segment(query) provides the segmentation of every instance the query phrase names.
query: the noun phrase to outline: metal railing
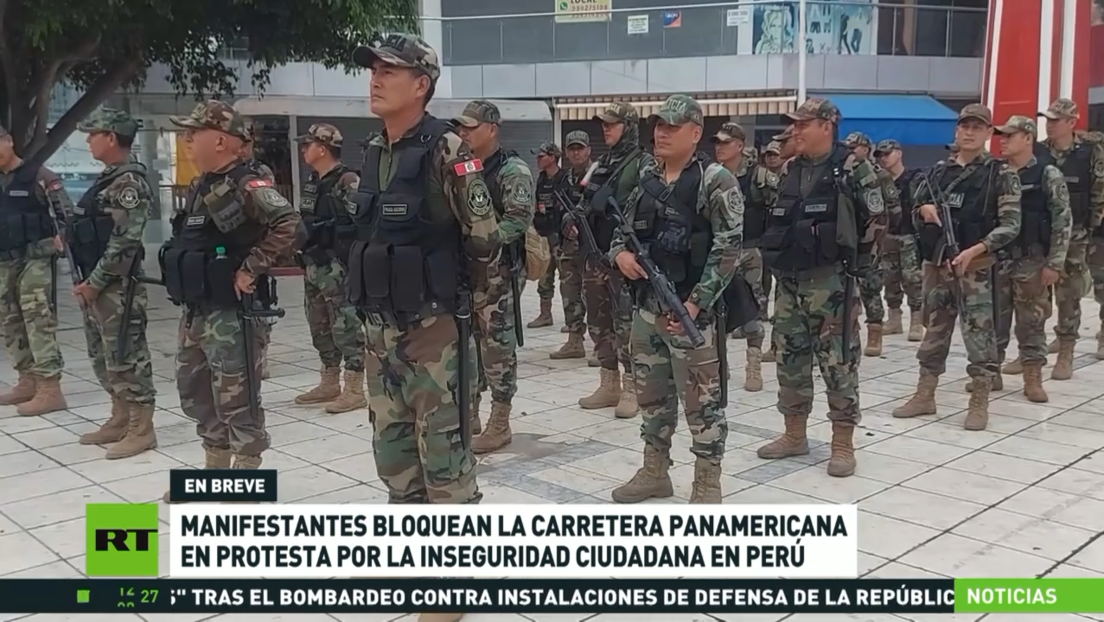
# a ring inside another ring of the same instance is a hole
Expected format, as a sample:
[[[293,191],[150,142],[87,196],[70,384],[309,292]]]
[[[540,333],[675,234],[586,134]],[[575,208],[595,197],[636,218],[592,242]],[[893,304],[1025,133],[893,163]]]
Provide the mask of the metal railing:
[[[748,54],[795,53],[798,2],[794,0],[769,0],[762,2],[732,2],[649,8],[612,8],[604,21],[557,22],[555,13],[422,18],[423,29],[427,22],[440,22],[442,33],[442,62],[451,65],[506,64],[575,61],[619,60]],[[987,9],[846,0],[807,0],[807,49],[814,54],[869,54],[956,57],[983,57],[987,19]]]

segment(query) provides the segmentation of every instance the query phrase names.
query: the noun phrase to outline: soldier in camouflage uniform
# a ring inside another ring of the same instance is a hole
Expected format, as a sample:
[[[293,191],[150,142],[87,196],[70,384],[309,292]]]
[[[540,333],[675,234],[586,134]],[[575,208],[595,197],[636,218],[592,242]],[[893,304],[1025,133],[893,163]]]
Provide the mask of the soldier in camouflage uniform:
[[[773,136],[767,148],[768,153],[765,159],[765,163],[769,170],[780,176],[785,164],[795,156],[795,147],[792,138],[792,126],[788,126],[785,130],[779,134]],[[770,269],[764,269],[762,286],[765,298],[772,301],[776,298],[772,295],[773,279]],[[777,363],[777,347],[773,338],[768,338],[769,349],[763,353],[761,358],[762,362]],[[774,321],[773,314],[769,314],[769,322],[773,327]]]
[[[1002,361],[1009,342],[1015,309],[1016,332],[1023,369],[1024,394],[1032,402],[1048,402],[1048,397],[1042,385],[1041,370],[1046,360],[1045,323],[1053,311],[1048,288],[1058,284],[1070,245],[1072,216],[1069,193],[1061,170],[1044,160],[1037,159],[1035,155],[1037,128],[1035,120],[1016,115],[994,130],[999,135],[1004,159],[1018,174],[1021,182],[1021,228],[1016,240],[1005,249],[1008,257],[998,258],[997,296],[999,313],[997,331],[998,362]]]
[[[56,335],[57,327],[56,304],[52,293],[56,291],[56,260],[62,247],[55,219],[64,223],[73,206],[60,178],[46,167],[25,163],[14,151],[14,140],[7,130],[0,126],[0,323],[7,352],[18,374],[18,382],[11,390],[0,395],[0,405],[17,405],[18,415],[37,416],[66,409],[67,405],[60,384],[63,361]]]
[[[872,260],[872,265],[859,282],[861,299],[865,310],[868,335],[864,356],[881,356],[885,313],[882,297],[884,276],[881,257],[875,256]],[[857,158],[867,162],[873,167],[881,185],[882,195],[886,201],[885,208],[891,230],[902,219],[902,211],[897,188],[891,175],[872,160],[873,143],[868,136],[860,132],[851,132],[844,141],[844,145],[852,150],[852,154]]]
[[[255,138],[259,129],[247,120],[246,127],[247,140],[243,145],[239,156],[252,171],[260,178],[269,182],[275,187],[276,181],[274,172],[270,167],[256,158],[255,151]],[[263,347],[260,354],[262,374],[262,379],[269,379],[268,358],[268,351],[271,341],[272,329],[278,319],[274,317],[260,319],[260,328],[263,338]]]
[[[765,226],[767,213],[777,198],[777,176],[754,161],[754,150],[750,159],[744,151],[746,132],[739,124],[730,122],[722,125],[721,129],[713,138],[716,160],[738,179],[745,206],[742,252],[738,264],[738,274],[751,286],[759,304],[760,314],[759,320],[743,328],[742,333],[748,342],[746,354],[747,360],[744,389],[755,392],[763,389],[761,366],[762,349],[769,302],[763,289],[763,264],[759,244]]]
[[[366,407],[364,365],[366,341],[363,324],[347,297],[346,284],[348,253],[355,233],[351,214],[357,210],[352,198],[359,184],[359,175],[341,163],[342,135],[334,125],[314,124],[305,135],[297,137],[304,161],[312,170],[303,190],[300,212],[309,237],[300,255],[304,271],[304,299],[308,323],[314,347],[319,353],[322,365],[320,385],[294,398],[297,404],[328,403],[325,410],[333,415]],[[345,383],[343,391],[339,379],[343,360],[345,367]]]
[[[411,112],[424,111],[441,72],[436,51],[413,35],[392,34],[378,47],[359,47],[353,60],[373,70],[371,108],[384,122],[384,133],[370,140],[357,196],[358,219],[367,218],[351,257],[351,268],[367,268],[366,275],[388,269],[379,277],[389,284],[428,274],[429,292],[424,286],[407,298],[410,311],[395,311],[397,292],[366,297],[370,354],[366,363],[372,407],[375,414],[375,456],[378,472],[388,489],[391,503],[416,504],[478,503],[482,497],[475,478],[475,461],[461,427],[460,385],[465,382],[474,401],[477,385],[475,340],[466,343],[468,358],[462,361],[456,312],[470,295],[471,281],[484,281],[492,268],[497,275],[500,232],[490,194],[481,174],[485,167],[446,122],[425,113],[412,117]],[[371,263],[375,258],[399,252],[421,258],[419,265],[408,262]],[[418,622],[456,622],[462,614],[422,614]],[[419,167],[403,165],[414,162],[428,163]],[[412,303],[426,301],[415,311]],[[420,216],[411,219],[412,206]],[[358,286],[350,279],[351,292]]]
[[[874,153],[879,163],[893,179],[902,209],[898,218],[892,219],[883,249],[882,265],[889,315],[884,334],[899,334],[904,331],[901,307],[907,294],[910,313],[908,341],[922,341],[924,328],[919,318],[922,301],[922,274],[916,237],[912,224],[912,189],[919,170],[905,168],[903,161],[903,151],[899,142],[892,139],[880,141]]]
[[[67,227],[68,247],[82,273],[83,281],[73,288],[84,314],[88,354],[98,380],[112,398],[111,416],[98,430],[81,435],[80,444],[114,444],[106,452],[106,459],[126,458],[157,447],[154,425],[155,394],[150,353],[146,337],[148,296],[146,287],[136,279],[143,274],[144,232],[154,194],[147,180],[145,167],[132,156],[131,147],[138,131],[138,123],[124,111],[104,108],[96,112],[78,126],[78,130],[88,134],[88,145],[92,156],[107,166],[77,205]],[[125,340],[123,360],[117,359],[120,337]],[[129,304],[128,326],[122,329],[123,315]]]
[[[513,398],[517,390],[517,353],[518,341],[514,310],[514,287],[519,296],[524,284],[525,233],[532,223],[534,215],[533,176],[527,164],[516,153],[503,151],[499,144],[501,116],[497,106],[487,100],[477,100],[468,104],[460,117],[455,120],[461,137],[471,148],[473,154],[483,162],[485,177],[496,212],[498,223],[495,239],[503,247],[498,260],[490,265],[484,285],[474,290],[474,309],[478,320],[482,363],[481,389],[489,387],[492,400],[490,414],[486,428],[472,443],[472,449],[477,454],[492,452],[510,443],[512,434],[509,424]],[[472,416],[479,419],[478,406]]]
[[[924,321],[927,331],[917,354],[920,370],[917,392],[907,403],[894,410],[893,417],[906,418],[936,413],[935,393],[939,378],[945,371],[956,320],[960,323],[969,361],[967,371],[972,379],[972,393],[964,426],[968,430],[984,430],[988,422],[988,402],[993,380],[998,371],[998,354],[994,321],[993,270],[997,253],[1015,240],[1021,228],[1020,207],[1021,186],[1019,176],[1005,163],[994,158],[985,148],[993,133],[991,110],[980,104],[969,104],[961,110],[956,131],[957,152],[953,158],[935,165],[918,184],[914,196],[913,220],[919,233],[924,265]],[[938,185],[956,220],[952,223],[942,223],[929,183]],[[949,257],[943,242],[942,226],[953,226],[960,252],[957,257]]]
[[[560,291],[565,313],[565,325],[561,331],[568,334],[567,342],[557,351],[550,353],[550,359],[555,360],[582,358],[586,356],[583,339],[586,328],[586,317],[587,311],[583,294],[583,275],[586,258],[581,253],[578,231],[573,227],[565,226],[573,222],[567,214],[561,214]],[[577,205],[583,198],[582,180],[591,164],[591,151],[588,133],[575,129],[566,136],[565,145],[568,164],[563,186],[567,198]]]
[[[858,382],[860,338],[858,334],[858,296],[847,297],[847,279],[858,279],[879,255],[887,220],[884,196],[876,172],[867,160],[855,157],[848,148],[835,142],[841,115],[835,105],[828,100],[812,97],[787,116],[799,155],[787,164],[779,182],[779,199],[771,213],[761,244],[765,262],[776,280],[774,340],[777,348],[778,409],[785,417],[785,432],[780,438],[757,449],[760,459],[777,459],[808,454],[807,421],[814,405],[813,363],[817,363],[824,379],[832,428],[831,454],[826,470],[831,477],[852,476],[856,467],[853,433],[861,418]]]
[[[245,120],[230,104],[215,99],[199,104],[189,116],[172,116],[171,122],[184,130],[196,167],[203,173],[191,186],[185,207],[173,217],[173,236],[162,255],[164,283],[171,298],[186,308],[180,321],[176,367],[176,381],[184,414],[195,421],[205,449],[207,468],[257,469],[270,442],[260,401],[260,360],[246,360],[246,334],[242,329],[242,321],[252,322],[253,353],[259,352],[264,340],[256,320],[241,320],[242,300],[255,300],[255,305],[268,303],[268,271],[283,256],[290,254],[300,219],[294,207],[240,158],[242,144],[248,137]],[[252,388],[247,385],[246,365],[254,369]],[[257,404],[251,404],[251,394],[257,396]]]
[[[557,203],[553,192],[563,187],[567,171],[560,166],[562,151],[554,142],[548,141],[541,144],[539,148],[531,151],[537,158],[537,164],[540,171],[537,176],[535,192],[536,200],[533,226],[536,231],[548,241],[552,259],[544,276],[538,282],[538,293],[540,301],[540,312],[537,318],[527,324],[527,328],[542,328],[553,324],[551,309],[555,291],[556,273],[559,268],[562,251],[560,246],[559,222],[562,209]],[[565,315],[567,311],[567,305],[565,300]]]
[[[764,149],[762,159],[763,166],[768,170],[776,175],[779,174],[785,161],[782,159],[782,144],[776,140],[771,140]]]
[[[673,496],[670,475],[672,440],[677,427],[680,397],[685,405],[685,417],[692,436],[691,452],[695,455],[695,471],[690,503],[722,503],[720,476],[728,430],[721,400],[721,381],[717,348],[716,303],[737,271],[741,253],[744,207],[737,179],[721,165],[703,163],[694,154],[704,131],[701,105],[687,95],[670,96],[655,115],[655,146],[658,163],[650,163],[641,171],[639,183],[624,206],[625,219],[661,269],[665,271],[705,339],[705,345],[693,347],[681,324],[663,312],[634,253],[627,249],[624,237],[634,232],[616,230],[609,255],[623,275],[631,281],[637,305],[630,334],[638,400],[644,414],[640,432],[644,442],[643,465],[629,482],[612,491],[613,501],[623,504]]]
[[[630,334],[632,323],[632,305],[623,277],[619,271],[603,262],[592,260],[587,262],[583,278],[589,331],[599,365],[599,385],[594,392],[578,401],[579,407],[586,410],[614,407],[614,415],[619,418],[632,418],[638,413],[638,407],[630,354]],[[591,179],[592,188],[586,190],[588,206],[595,189],[607,187],[619,204],[624,205],[638,182],[640,171],[654,159],[641,149],[639,137],[639,115],[631,103],[613,102],[593,118],[602,124],[604,141],[609,149],[599,160],[599,165]],[[600,252],[608,253],[614,231],[613,222],[591,211],[590,222]]]

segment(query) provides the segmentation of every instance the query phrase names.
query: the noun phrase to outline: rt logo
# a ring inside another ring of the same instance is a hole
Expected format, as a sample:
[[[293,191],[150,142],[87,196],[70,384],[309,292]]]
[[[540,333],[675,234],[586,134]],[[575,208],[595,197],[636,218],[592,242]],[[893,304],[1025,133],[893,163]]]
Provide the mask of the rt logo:
[[[158,534],[158,506],[154,504],[87,504],[86,509],[86,574],[90,577],[159,577]]]

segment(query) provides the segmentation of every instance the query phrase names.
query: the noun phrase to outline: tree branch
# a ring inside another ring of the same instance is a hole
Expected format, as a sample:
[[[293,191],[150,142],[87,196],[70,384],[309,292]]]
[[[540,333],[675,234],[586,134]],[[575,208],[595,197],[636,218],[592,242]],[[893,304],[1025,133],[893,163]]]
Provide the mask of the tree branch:
[[[76,128],[79,122],[85,118],[132,76],[142,63],[141,58],[131,57],[111,67],[92,85],[84,93],[78,100],[54,125],[46,135],[44,141],[34,143],[30,145],[24,158],[33,158],[35,162],[43,163],[60,147]]]
[[[20,100],[18,96],[19,91],[15,59],[8,43],[6,34],[0,34],[0,67],[4,75],[4,84],[10,111],[9,125],[17,126],[16,110]],[[7,33],[3,26],[7,10],[8,0],[0,0],[0,33]],[[26,137],[17,136],[15,130],[11,133],[15,141],[17,150]]]

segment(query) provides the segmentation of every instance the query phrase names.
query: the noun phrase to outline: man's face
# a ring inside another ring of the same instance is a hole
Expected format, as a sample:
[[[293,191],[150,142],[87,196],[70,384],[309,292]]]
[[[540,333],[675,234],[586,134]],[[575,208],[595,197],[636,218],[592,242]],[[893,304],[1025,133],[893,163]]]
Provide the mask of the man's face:
[[[553,167],[556,163],[556,157],[546,153],[542,153],[537,156],[537,164],[540,169],[548,169]]]
[[[474,127],[459,126],[458,131],[459,136],[466,142],[473,151],[480,152],[491,146],[497,138],[497,125],[490,123],[480,123]]]
[[[723,163],[733,161],[740,157],[744,148],[744,141],[736,139],[726,141],[716,140],[714,146],[716,161]]]
[[[13,140],[10,134],[0,135],[0,164],[6,164],[12,161],[15,157]]]
[[[591,147],[577,144],[568,146],[566,152],[568,160],[572,167],[579,168],[589,162],[591,154]]]
[[[677,158],[693,152],[701,136],[702,128],[694,123],[671,124],[661,119],[657,119],[654,130],[655,156],[659,158]]]
[[[781,167],[784,161],[780,154],[772,153],[767,153],[764,158],[764,164],[768,169],[775,170]]]
[[[1025,132],[1012,132],[999,135],[1002,156],[1011,157],[1015,157],[1031,151],[1033,146],[1030,138]]]
[[[888,151],[876,153],[877,162],[884,168],[891,168],[896,166],[902,159],[902,152],[896,148]]]
[[[611,147],[615,146],[620,140],[624,133],[624,125],[622,122],[608,123],[603,121],[602,124],[603,138],[606,146]]]
[[[313,167],[321,162],[327,153],[326,147],[316,141],[307,141],[301,145],[301,152],[305,163],[309,166]]]
[[[1056,138],[1066,138],[1073,135],[1077,118],[1068,118],[1052,119],[1046,118],[1047,135]]]
[[[103,162],[107,154],[112,150],[116,143],[114,136],[109,132],[89,132],[86,139],[91,154],[94,159]]]
[[[991,126],[987,123],[979,119],[972,118],[968,118],[960,121],[956,127],[955,140],[960,149],[968,151],[978,151],[984,148],[986,142],[991,138],[993,131]]]
[[[832,127],[828,121],[821,119],[795,121],[792,126],[793,130],[793,137],[786,143],[793,143],[794,153],[807,153],[821,149],[832,140]]]
[[[416,105],[429,89],[429,77],[409,68],[390,65],[378,59],[373,64],[370,86],[370,107],[372,112],[378,116],[382,116],[406,109],[411,106]]]
[[[858,158],[862,160],[868,159],[870,155],[870,146],[861,145],[853,148],[852,153]]]
[[[190,147],[191,158],[198,169],[203,172],[212,172],[223,163],[226,155],[230,153],[237,154],[241,152],[244,144],[241,139],[210,128],[194,129],[188,128],[184,133],[185,140]]]

